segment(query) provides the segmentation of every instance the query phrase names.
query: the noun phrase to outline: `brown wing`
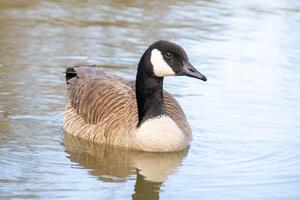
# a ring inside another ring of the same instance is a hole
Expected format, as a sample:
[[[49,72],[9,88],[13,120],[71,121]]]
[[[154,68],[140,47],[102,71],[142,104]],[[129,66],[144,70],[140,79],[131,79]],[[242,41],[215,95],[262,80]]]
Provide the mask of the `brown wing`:
[[[136,111],[135,99],[133,97],[133,93],[132,89],[121,82],[110,79],[104,78],[102,79],[78,79],[76,83],[70,91],[69,98],[72,106],[80,116],[84,119],[86,123],[92,124],[96,124],[108,118],[112,117],[116,115],[121,115],[125,118],[126,117],[132,116],[132,112],[134,115]]]

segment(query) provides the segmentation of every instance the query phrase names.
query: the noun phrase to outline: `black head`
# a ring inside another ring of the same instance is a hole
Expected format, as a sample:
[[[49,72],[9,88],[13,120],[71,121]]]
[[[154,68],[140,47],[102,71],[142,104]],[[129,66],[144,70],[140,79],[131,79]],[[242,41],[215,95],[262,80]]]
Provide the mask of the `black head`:
[[[176,44],[171,42],[161,40],[154,43],[150,46],[146,52],[150,56],[146,56],[150,61],[152,67],[152,71],[153,75],[157,77],[172,76],[186,76],[193,77],[205,81],[208,79],[203,75],[189,63],[189,60],[183,48]]]

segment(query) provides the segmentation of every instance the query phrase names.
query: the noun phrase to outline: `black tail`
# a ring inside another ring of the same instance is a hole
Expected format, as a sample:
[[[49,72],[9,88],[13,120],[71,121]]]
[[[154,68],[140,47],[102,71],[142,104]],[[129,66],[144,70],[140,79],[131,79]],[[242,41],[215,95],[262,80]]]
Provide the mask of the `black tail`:
[[[65,73],[66,74],[65,78],[66,76],[66,81],[68,85],[68,81],[74,77],[78,75],[77,74],[74,68],[75,67],[71,67],[67,68],[67,69]]]
[[[82,69],[86,68],[87,67],[82,67],[80,71],[79,68],[77,73],[75,69],[76,68],[80,67],[78,66],[73,66],[75,67],[71,67],[67,68],[66,73],[65,71],[66,76],[66,80],[67,84],[69,84],[69,80],[79,75],[80,76],[84,76],[84,74],[95,73],[98,71],[91,70],[93,71],[87,70],[82,71]],[[90,66],[86,66],[89,68],[96,68],[96,65],[88,65]],[[102,70],[101,73],[103,73]]]

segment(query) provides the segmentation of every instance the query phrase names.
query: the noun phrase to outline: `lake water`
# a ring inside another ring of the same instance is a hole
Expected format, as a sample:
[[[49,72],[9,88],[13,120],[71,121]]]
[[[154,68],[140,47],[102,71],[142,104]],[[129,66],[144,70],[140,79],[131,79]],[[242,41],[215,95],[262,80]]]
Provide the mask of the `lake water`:
[[[18,1],[2,0],[0,4],[0,193],[0,199],[186,199],[300,199],[300,10],[300,2],[296,0],[256,0],[234,1],[218,0],[196,1],[189,0],[151,1],[126,0],[100,1]],[[183,77],[170,77],[165,79],[165,88],[175,96],[184,109],[193,131],[193,140],[189,149],[178,153],[160,154],[129,151],[87,143],[65,135],[62,129],[66,85],[63,72],[67,66],[82,64],[97,64],[107,72],[134,79],[139,58],[147,46],[159,39],[174,41],[185,48],[192,64],[208,77],[208,83]]]

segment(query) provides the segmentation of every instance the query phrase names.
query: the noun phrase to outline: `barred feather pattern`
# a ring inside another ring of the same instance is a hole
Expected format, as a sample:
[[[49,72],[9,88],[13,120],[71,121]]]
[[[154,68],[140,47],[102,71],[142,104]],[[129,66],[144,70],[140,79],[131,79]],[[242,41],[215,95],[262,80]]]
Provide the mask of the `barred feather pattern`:
[[[135,136],[137,131],[138,115],[135,93],[135,82],[115,76],[108,75],[99,69],[88,67],[79,67],[75,68],[77,75],[68,81],[68,99],[66,104],[64,120],[64,130],[70,134],[86,140],[98,143],[118,146],[142,150],[140,145],[136,144]],[[186,120],[185,114],[176,100],[168,93],[164,90],[164,98],[165,108],[168,116],[175,121],[175,122],[182,131],[187,141],[191,140],[191,130]]]

